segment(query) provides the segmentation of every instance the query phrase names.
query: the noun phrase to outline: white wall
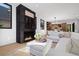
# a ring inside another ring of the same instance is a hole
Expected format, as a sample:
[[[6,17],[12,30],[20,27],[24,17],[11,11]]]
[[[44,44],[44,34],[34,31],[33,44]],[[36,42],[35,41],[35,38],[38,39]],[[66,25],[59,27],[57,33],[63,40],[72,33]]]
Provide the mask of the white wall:
[[[78,34],[79,32],[79,18],[77,21],[76,27]]]
[[[0,46],[12,43],[16,42],[16,6],[18,5],[14,4],[10,4],[12,5],[12,29],[0,29]]]
[[[46,22],[45,20],[44,26],[44,30],[41,29],[40,24],[40,19],[42,19],[38,17],[37,20],[37,26],[36,33],[41,32],[42,32],[46,33]],[[44,19],[43,18],[43,20],[44,20]]]

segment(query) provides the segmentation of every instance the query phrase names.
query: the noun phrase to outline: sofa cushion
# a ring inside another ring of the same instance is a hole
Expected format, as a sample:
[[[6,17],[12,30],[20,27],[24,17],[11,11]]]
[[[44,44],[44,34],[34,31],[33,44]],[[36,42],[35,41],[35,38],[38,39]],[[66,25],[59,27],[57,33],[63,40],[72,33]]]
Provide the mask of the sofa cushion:
[[[70,38],[71,36],[71,32],[63,32],[65,38]]]
[[[70,39],[68,38],[61,38],[55,48],[55,51],[62,52],[67,52],[67,50],[68,52],[67,47],[70,42]]]
[[[48,40],[49,39],[55,40],[60,38],[57,36],[48,36]]]
[[[72,42],[72,48],[71,53],[73,53],[77,55],[79,55],[79,33],[74,33],[73,31],[71,36]]]
[[[74,39],[78,39],[79,41],[79,33],[72,32],[71,34],[71,38]]]
[[[51,36],[59,36],[59,32],[49,31],[48,30],[48,35]]]
[[[49,40],[48,38],[47,43],[44,48],[43,53],[43,55],[46,55],[51,48],[52,44],[52,40]]]

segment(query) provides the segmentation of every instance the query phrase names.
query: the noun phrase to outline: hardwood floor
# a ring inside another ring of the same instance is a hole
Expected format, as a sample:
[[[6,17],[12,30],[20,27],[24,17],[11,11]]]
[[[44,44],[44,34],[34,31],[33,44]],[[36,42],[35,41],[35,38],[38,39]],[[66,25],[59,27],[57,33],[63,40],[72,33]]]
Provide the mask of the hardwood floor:
[[[17,43],[14,43],[9,45],[3,46],[1,46],[0,49],[0,56],[29,56],[31,54],[27,52],[28,51],[24,52],[17,50],[25,47],[26,47],[26,43],[21,44]]]
[[[33,56],[30,54],[30,50],[26,47],[28,47],[27,44],[27,43],[20,44],[18,43],[15,43],[11,44],[3,46],[0,47],[0,56]],[[54,48],[55,47],[57,43],[55,42],[53,42],[54,44],[53,43],[52,48]],[[28,42],[29,43],[32,41]]]

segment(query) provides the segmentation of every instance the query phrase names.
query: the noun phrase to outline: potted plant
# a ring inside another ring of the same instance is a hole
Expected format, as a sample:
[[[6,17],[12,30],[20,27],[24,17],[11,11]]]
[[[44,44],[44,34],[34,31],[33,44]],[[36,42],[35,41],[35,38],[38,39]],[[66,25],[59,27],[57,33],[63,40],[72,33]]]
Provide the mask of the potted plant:
[[[33,36],[35,37],[36,41],[40,41],[40,40],[42,36],[42,34],[41,33],[37,33]]]

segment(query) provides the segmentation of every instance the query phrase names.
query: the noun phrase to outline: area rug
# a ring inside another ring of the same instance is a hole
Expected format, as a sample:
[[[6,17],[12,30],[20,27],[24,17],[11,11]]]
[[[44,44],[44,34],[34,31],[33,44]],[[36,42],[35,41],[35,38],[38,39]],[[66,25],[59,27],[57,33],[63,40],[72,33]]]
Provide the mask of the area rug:
[[[30,47],[24,47],[20,49],[18,49],[18,53],[19,52],[25,53],[25,54],[30,56]]]
[[[24,47],[20,49],[18,49],[18,51],[25,52],[25,53],[28,52],[30,53],[30,48],[28,47]]]

